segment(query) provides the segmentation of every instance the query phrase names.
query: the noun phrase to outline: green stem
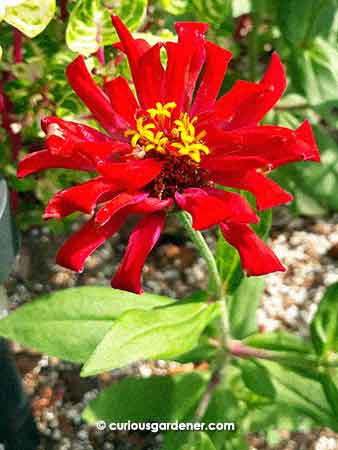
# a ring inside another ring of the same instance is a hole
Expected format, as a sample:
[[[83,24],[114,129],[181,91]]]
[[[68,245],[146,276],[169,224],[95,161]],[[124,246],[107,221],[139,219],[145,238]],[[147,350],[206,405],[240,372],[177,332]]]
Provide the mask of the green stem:
[[[194,418],[194,422],[200,422],[203,418],[207,410],[214,391],[221,379],[224,379],[225,370],[229,360],[229,353],[227,348],[227,344],[229,339],[229,330],[227,304],[224,296],[222,282],[220,277],[215,259],[206,242],[202,234],[192,228],[192,223],[190,215],[183,211],[177,213],[180,221],[191,239],[194,243],[207,264],[209,273],[209,292],[213,298],[219,304],[220,310],[219,326],[220,332],[220,340],[221,344],[209,382],[197,408]],[[194,439],[194,434],[191,433],[188,441],[192,446]]]
[[[184,211],[179,211],[177,215],[181,223],[188,234],[190,238],[194,243],[199,251],[200,255],[203,257],[206,262],[208,268],[209,278],[209,292],[216,301],[222,298],[222,284],[217,267],[215,259],[206,242],[201,232],[197,231],[192,228],[192,224],[190,215]]]

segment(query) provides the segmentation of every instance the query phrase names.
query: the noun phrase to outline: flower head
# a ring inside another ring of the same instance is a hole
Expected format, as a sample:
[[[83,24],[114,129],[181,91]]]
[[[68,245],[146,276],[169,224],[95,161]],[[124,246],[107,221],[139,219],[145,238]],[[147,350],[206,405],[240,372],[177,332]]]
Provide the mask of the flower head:
[[[297,130],[276,126],[263,126],[258,123],[282,96],[286,85],[284,70],[277,54],[273,53],[270,64],[262,80],[256,84],[240,80],[226,93],[217,99],[222,82],[232,55],[226,50],[208,41],[205,36],[207,25],[199,23],[176,23],[178,42],[159,43],[153,46],[141,39],[135,39],[116,15],[112,20],[121,41],[115,46],[127,55],[136,93],[136,98],[128,81],[120,76],[105,83],[102,89],[96,85],[86,67],[83,57],[79,56],[67,67],[67,76],[70,84],[106,132],[102,133],[90,127],[52,117],[43,118],[42,126],[47,135],[46,149],[26,156],[19,164],[18,176],[22,177],[44,169],[57,167],[97,172],[97,176],[89,181],[58,193],[50,201],[44,213],[45,218],[62,218],[77,210],[92,215],[91,219],[62,246],[57,257],[58,264],[80,272],[88,255],[118,231],[130,214],[138,214],[142,216],[132,233],[123,259],[112,281],[112,287],[141,293],[141,273],[146,258],[158,240],[169,211],[182,208],[191,214],[193,227],[200,231],[219,224],[225,239],[238,250],[244,270],[250,275],[260,275],[285,269],[269,247],[257,237],[250,225],[259,220],[254,210],[240,194],[227,190],[234,188],[250,192],[255,196],[257,211],[290,202],[292,196],[267,177],[268,172],[281,165],[301,160],[319,161],[319,155],[310,125],[306,120]],[[167,57],[166,66],[161,63],[161,49],[165,50]]]

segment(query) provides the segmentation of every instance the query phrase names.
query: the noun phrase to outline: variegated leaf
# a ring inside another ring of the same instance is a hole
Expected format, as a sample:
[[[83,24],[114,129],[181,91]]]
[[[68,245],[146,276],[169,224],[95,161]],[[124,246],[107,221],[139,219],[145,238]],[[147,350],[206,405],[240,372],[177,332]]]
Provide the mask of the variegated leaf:
[[[32,38],[41,33],[46,27],[54,15],[56,6],[55,0],[27,0],[11,6],[11,2],[5,3],[5,9],[4,20],[11,25],[18,29],[24,34]]]
[[[66,41],[69,48],[75,52],[80,53],[87,56],[97,51],[102,46],[109,45],[113,42],[119,40],[112,25],[109,10],[103,6],[101,0],[79,0],[72,11],[69,20],[66,32]],[[120,16],[120,17],[131,31],[136,30],[141,24],[146,12],[147,0],[139,0],[133,1],[130,0],[121,2],[121,5],[113,12]]]

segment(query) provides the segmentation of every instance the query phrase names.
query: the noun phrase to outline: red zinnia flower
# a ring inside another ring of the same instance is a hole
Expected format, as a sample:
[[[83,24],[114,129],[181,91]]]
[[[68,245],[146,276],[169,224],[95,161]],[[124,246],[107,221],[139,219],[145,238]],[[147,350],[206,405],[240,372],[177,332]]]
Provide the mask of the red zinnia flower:
[[[115,16],[112,20],[121,41],[116,46],[127,55],[137,96],[137,100],[127,81],[121,76],[105,83],[102,90],[96,85],[86,67],[83,57],[79,56],[66,68],[69,83],[107,133],[102,133],[90,127],[52,117],[43,118],[42,126],[47,135],[46,149],[26,156],[19,164],[18,176],[22,177],[49,168],[65,168],[98,172],[98,176],[90,181],[60,192],[51,199],[45,211],[44,218],[62,218],[76,211],[92,214],[92,218],[62,246],[56,260],[61,265],[80,272],[83,268],[86,258],[107,239],[120,229],[129,214],[141,214],[142,218],[132,233],[122,262],[112,281],[112,287],[141,293],[141,273],[145,259],[158,240],[168,212],[181,207],[192,215],[194,229],[201,230],[219,224],[226,240],[239,251],[244,271],[250,276],[285,270],[273,252],[255,234],[248,224],[256,223],[259,219],[249,204],[239,194],[218,189],[216,184],[251,192],[256,197],[257,209],[261,210],[289,202],[293,197],[266,176],[269,171],[283,164],[301,160],[319,161],[319,153],[308,121],[294,131],[283,127],[258,125],[263,116],[274,106],[284,91],[286,83],[284,69],[276,52],[263,78],[258,84],[240,80],[228,92],[216,101],[231,55],[228,51],[206,40],[207,25],[200,23],[177,23],[178,42],[158,43],[152,47],[142,39],[134,39],[119,18]],[[160,50],[165,49],[167,57],[166,67],[161,63]]]

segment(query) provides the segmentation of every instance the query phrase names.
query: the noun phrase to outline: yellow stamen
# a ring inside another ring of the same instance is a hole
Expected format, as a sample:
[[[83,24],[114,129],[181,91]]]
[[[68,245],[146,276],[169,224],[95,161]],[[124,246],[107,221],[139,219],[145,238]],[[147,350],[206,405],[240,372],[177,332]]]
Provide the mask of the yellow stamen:
[[[188,113],[181,113],[178,119],[174,120],[174,127],[168,130],[166,127],[170,126],[170,120],[164,128],[164,121],[166,118],[170,119],[172,114],[171,110],[176,108],[176,102],[170,102],[163,105],[158,101],[155,108],[151,108],[147,110],[153,122],[148,118],[144,116],[137,118],[136,123],[136,129],[127,129],[124,136],[131,138],[131,144],[134,149],[137,147],[146,153],[150,151],[156,151],[162,154],[168,154],[170,151],[170,147],[176,149],[178,155],[187,156],[197,163],[201,162],[201,153],[209,154],[210,150],[202,141],[206,135],[206,131],[202,130],[196,135],[195,125],[198,119],[195,115],[191,120]],[[162,131],[157,130],[160,128]]]
[[[162,119],[166,117],[169,118],[171,117],[171,113],[168,109],[173,109],[177,106],[175,102],[170,102],[163,105],[159,102],[156,103],[156,108],[151,108],[147,110],[147,111],[153,119],[156,117],[162,118]]]

